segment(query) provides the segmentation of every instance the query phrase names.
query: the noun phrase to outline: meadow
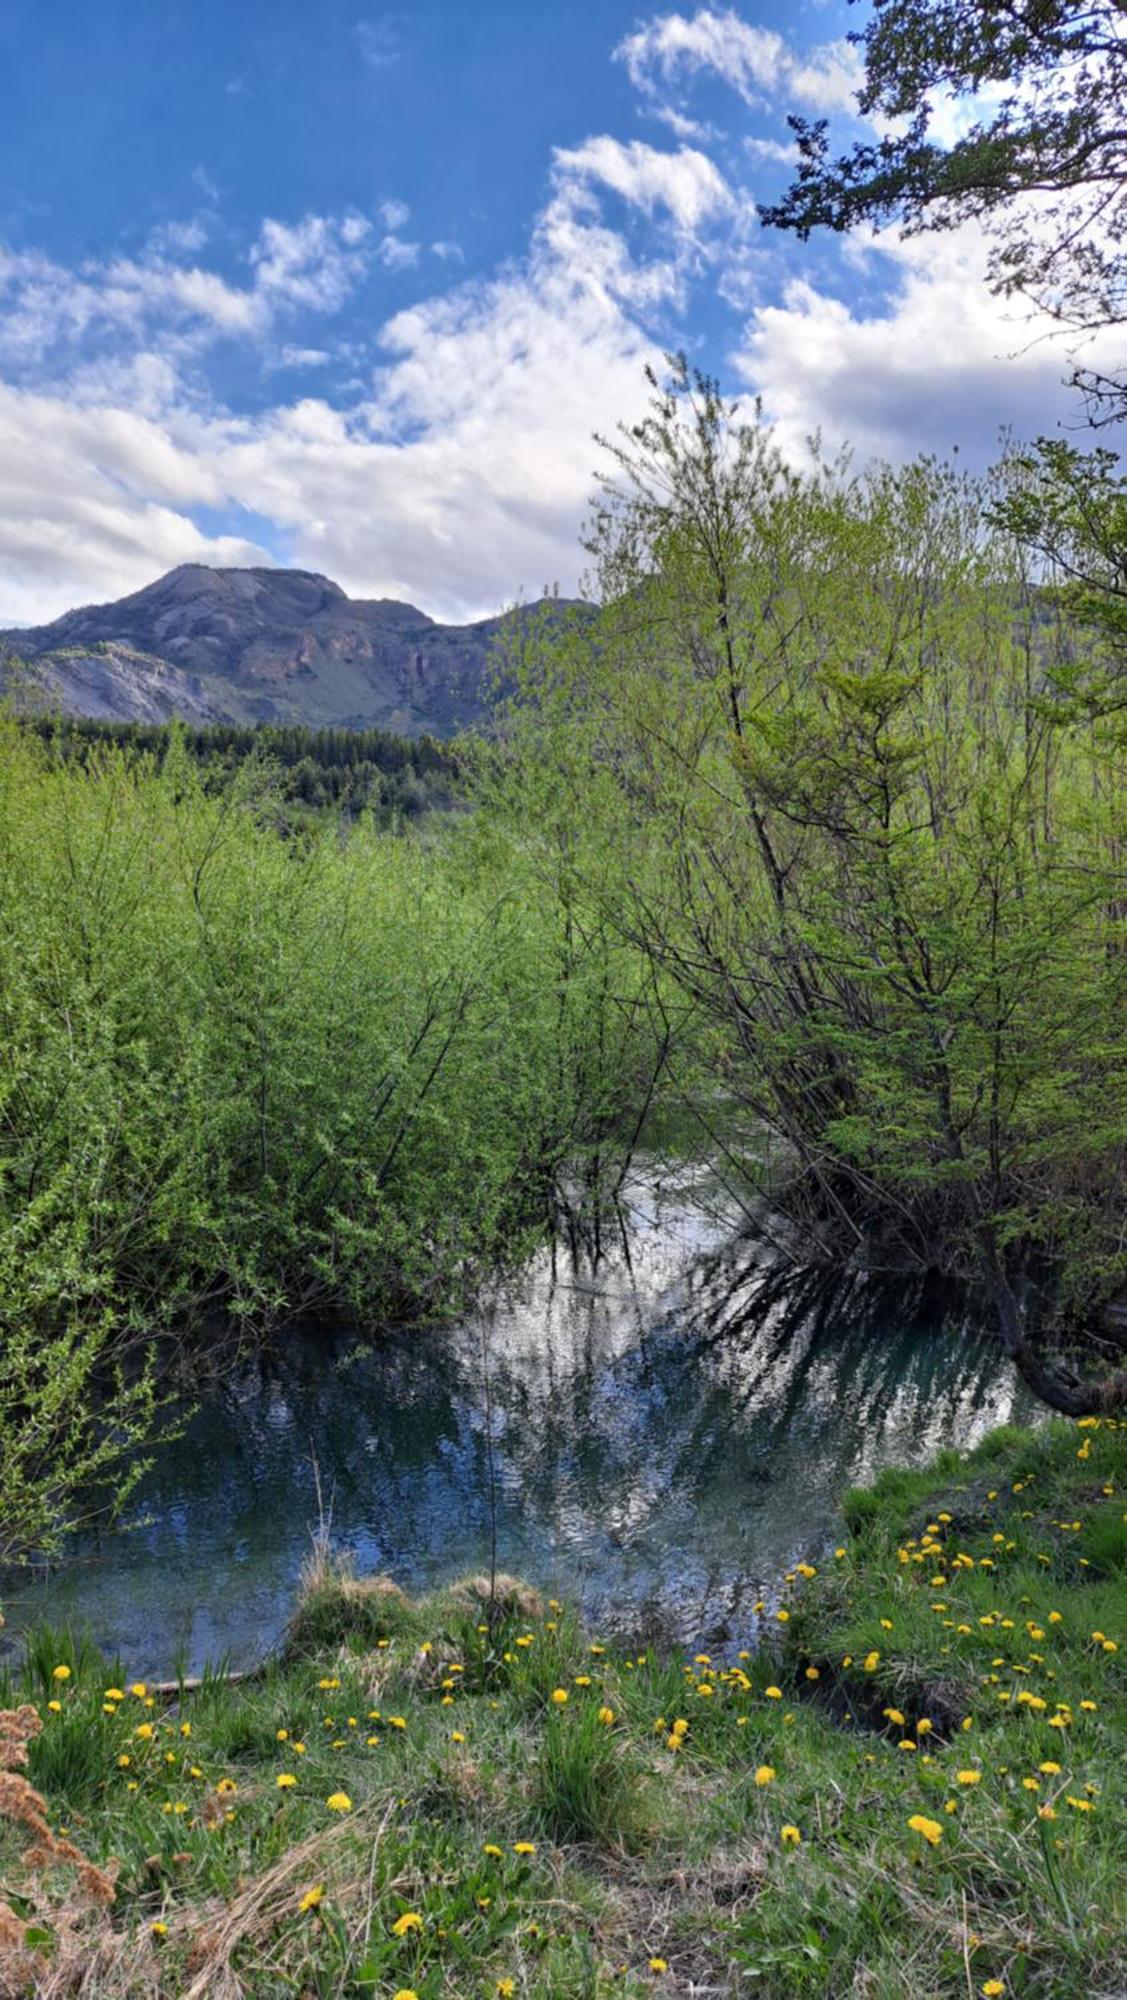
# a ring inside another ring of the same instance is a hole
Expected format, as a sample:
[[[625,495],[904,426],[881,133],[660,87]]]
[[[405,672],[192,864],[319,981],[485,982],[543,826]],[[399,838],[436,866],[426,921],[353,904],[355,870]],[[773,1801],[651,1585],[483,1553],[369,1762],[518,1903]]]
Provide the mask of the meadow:
[[[511,1579],[472,1578],[412,1603],[387,1579],[352,1578],[321,1546],[282,1654],[258,1679],[153,1689],[61,1635],[42,1634],[2,1692],[0,1808],[0,1993],[43,1996],[368,1995],[417,2000],[757,1993],[773,1999],[1119,1996],[1127,1979],[1127,1897],[1124,1428],[1093,1418],[1029,1433],[1008,1429],[921,1472],[890,1472],[845,1498],[843,1539],[817,1561],[796,1563],[747,1644],[675,1659],[585,1633],[569,1610]]]

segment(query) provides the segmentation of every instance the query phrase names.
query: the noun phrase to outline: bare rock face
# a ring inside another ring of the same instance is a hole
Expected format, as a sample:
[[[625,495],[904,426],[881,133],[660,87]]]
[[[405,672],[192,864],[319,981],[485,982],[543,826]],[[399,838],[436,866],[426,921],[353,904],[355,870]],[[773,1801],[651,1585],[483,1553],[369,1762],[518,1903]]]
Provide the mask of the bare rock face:
[[[467,627],[441,626],[413,606],[390,599],[352,600],[330,579],[304,571],[183,566],[114,604],[77,609],[40,628],[0,632],[0,684],[19,706],[44,706],[75,714],[119,720],[274,721],[321,727],[380,727],[410,736],[428,732],[444,738],[482,721],[488,709],[491,650],[506,618],[489,619]]]

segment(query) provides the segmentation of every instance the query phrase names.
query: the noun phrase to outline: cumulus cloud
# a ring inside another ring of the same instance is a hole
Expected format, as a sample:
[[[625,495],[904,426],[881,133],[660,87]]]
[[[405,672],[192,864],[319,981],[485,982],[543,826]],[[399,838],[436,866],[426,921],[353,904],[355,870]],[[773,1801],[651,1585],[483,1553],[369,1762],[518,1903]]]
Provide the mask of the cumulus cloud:
[[[192,518],[263,521],[286,560],[332,574],[352,593],[411,597],[439,616],[474,617],[553,580],[575,589],[579,562],[576,537],[597,456],[591,433],[641,413],[644,363],[661,357],[630,311],[628,300],[662,298],[672,282],[663,260],[640,264],[599,220],[596,200],[570,172],[539,220],[527,258],[490,281],[465,283],[396,315],[378,331],[383,363],[364,394],[344,409],[317,395],[241,418],[188,392],[168,351],[75,370],[53,391],[5,390],[0,416],[8,478],[0,491],[0,623],[39,621],[77,601],[116,596],[185,559],[231,564],[271,559],[253,532],[208,535]],[[341,252],[372,249],[366,229],[349,245],[341,231],[267,224],[259,239],[253,295],[263,299],[325,298],[324,269]],[[281,349],[280,360],[314,366],[321,350]]]
[[[756,307],[733,363],[746,386],[761,394],[788,447],[796,453],[815,429],[834,442],[849,441],[862,458],[873,454],[899,461],[927,448],[945,455],[956,445],[964,461],[981,468],[997,455],[1000,422],[1027,436],[1050,431],[1073,413],[1063,379],[1062,352],[1051,321],[991,296],[985,281],[985,246],[978,228],[968,225],[949,235],[858,237],[851,246],[852,261],[884,272],[884,302],[864,310],[799,278],[789,283],[780,301]]]
[[[191,519],[190,508],[221,505],[224,481],[196,440],[178,438],[167,416],[158,421],[121,406],[92,406],[57,395],[36,394],[0,384],[0,434],[4,441],[4,477],[0,516],[0,623],[39,623],[76,603],[102,600],[142,586],[162,570],[187,561],[236,564],[270,560],[257,542],[232,535],[207,536]]]

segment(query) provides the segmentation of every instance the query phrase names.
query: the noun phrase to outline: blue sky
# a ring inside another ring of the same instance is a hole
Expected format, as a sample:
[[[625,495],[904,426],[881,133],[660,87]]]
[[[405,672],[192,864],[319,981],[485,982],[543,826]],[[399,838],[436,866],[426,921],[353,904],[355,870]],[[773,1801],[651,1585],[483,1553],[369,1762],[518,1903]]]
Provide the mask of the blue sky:
[[[639,412],[644,362],[680,345],[736,393],[760,392],[790,451],[814,428],[892,458],[956,445],[973,464],[990,457],[1001,422],[1024,432],[1052,427],[1064,362],[986,294],[977,239],[792,242],[763,231],[755,207],[786,183],[787,110],[832,117],[844,137],[855,135],[856,56],[842,38],[864,15],[833,0],[644,10],[612,0],[531,7],[526,0],[420,0],[388,12],[338,0],[96,0],[0,0],[0,70],[9,82],[0,134],[0,621],[28,622],[139,586],[177,561],[286,561],[326,571],[354,594],[407,596],[440,617],[478,616],[554,580],[573,590],[581,567],[576,540],[598,455],[591,434]]]

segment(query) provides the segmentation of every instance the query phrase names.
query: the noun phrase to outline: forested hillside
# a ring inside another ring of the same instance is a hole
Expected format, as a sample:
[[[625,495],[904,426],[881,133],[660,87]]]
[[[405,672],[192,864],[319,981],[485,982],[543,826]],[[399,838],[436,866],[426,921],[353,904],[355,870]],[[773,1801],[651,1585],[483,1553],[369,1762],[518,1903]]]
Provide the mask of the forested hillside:
[[[120,750],[129,761],[149,758],[162,768],[174,736],[199,770],[208,791],[221,790],[240,768],[252,764],[268,781],[283,823],[297,826],[320,812],[332,812],[353,819],[363,812],[371,813],[382,826],[417,819],[430,810],[448,810],[464,797],[458,753],[430,736],[407,739],[379,730],[312,730],[299,725],[176,724],[106,723],[79,717],[54,716],[28,719],[23,726],[41,741],[53,758],[90,765],[108,748]]]

